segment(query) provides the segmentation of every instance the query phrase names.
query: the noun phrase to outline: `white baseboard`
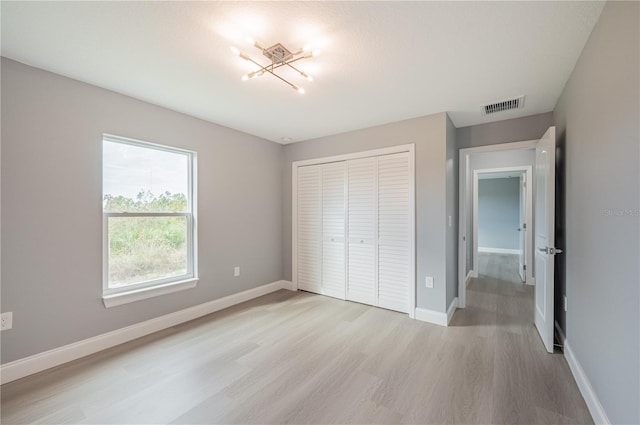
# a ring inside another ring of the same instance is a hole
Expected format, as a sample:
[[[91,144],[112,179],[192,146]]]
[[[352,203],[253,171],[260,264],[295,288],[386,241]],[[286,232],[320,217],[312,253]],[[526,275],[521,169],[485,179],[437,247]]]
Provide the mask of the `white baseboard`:
[[[281,280],[191,307],[96,336],[70,344],[0,365],[0,383],[4,384],[24,377],[115,346],[153,333],[174,326],[267,294],[282,289],[292,290],[292,282]]]
[[[442,326],[447,326],[447,314],[443,312],[439,312],[432,310],[421,308],[415,308],[415,319],[421,321]]]
[[[452,301],[450,305],[447,310],[447,327],[448,325],[452,319],[455,312],[458,306],[458,297],[455,297]]]
[[[478,271],[476,270],[472,270],[468,273],[470,273],[472,278],[478,278]]]
[[[505,254],[509,254],[520,255],[520,250],[516,249],[490,248],[492,247],[478,247],[478,252],[487,253]]]
[[[590,412],[595,424],[600,425],[609,425],[611,423],[590,382],[584,371],[575,356],[570,347],[569,342],[565,338],[564,345],[564,354],[571,371]]]
[[[438,325],[443,326],[448,326],[448,324],[452,318],[458,305],[458,299],[456,296],[452,301],[448,308],[446,313],[422,308],[415,308],[415,319],[421,321]]]
[[[467,274],[465,278],[465,287],[467,287],[470,282],[471,278],[473,278],[473,270],[470,270]]]

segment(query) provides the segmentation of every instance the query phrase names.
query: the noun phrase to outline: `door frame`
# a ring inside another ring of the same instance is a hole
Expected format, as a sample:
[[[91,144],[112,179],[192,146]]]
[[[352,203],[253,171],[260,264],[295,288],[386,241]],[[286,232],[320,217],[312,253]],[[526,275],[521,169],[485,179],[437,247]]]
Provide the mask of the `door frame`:
[[[408,153],[409,159],[409,265],[410,270],[409,274],[410,284],[408,313],[410,318],[415,318],[416,300],[416,248],[415,221],[416,217],[415,210],[415,144],[406,144],[396,146],[339,155],[296,161],[292,163],[292,289],[298,291],[297,266],[297,185],[299,167],[371,157],[399,153]],[[345,208],[345,230],[348,225],[347,216],[349,210]],[[349,263],[345,260],[345,279],[348,275],[347,269]],[[348,260],[348,244],[345,244],[345,256]],[[346,184],[345,192],[348,186]]]
[[[498,172],[512,172],[510,171],[523,172],[526,174],[526,179],[528,186],[526,192],[525,221],[527,224],[525,243],[526,251],[526,275],[525,284],[534,285],[533,274],[533,228],[532,223],[533,217],[532,213],[533,207],[532,172],[532,166],[514,166],[512,167],[505,167],[481,169],[473,170],[472,216],[473,236],[473,242],[472,259],[474,276],[478,271],[478,252],[479,248],[478,241],[479,222],[478,217],[478,186],[479,174]]]
[[[535,149],[538,140],[528,140],[523,141],[459,149],[459,207],[458,212],[459,216],[458,245],[458,308],[465,308],[466,304],[466,286],[469,279],[478,276],[473,276],[473,269],[466,273],[466,263],[467,261],[466,250],[468,234],[473,229],[467,229],[467,214],[470,207],[467,202],[467,198],[468,192],[471,188],[467,186],[467,178],[470,174],[470,167],[471,157],[478,154],[490,152],[514,150]]]

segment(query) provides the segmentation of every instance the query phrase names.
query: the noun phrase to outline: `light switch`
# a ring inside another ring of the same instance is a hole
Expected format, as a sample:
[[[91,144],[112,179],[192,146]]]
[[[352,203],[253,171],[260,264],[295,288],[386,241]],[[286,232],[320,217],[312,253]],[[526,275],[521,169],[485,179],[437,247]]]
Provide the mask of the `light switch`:
[[[234,268],[234,277],[239,277],[240,275],[240,268],[241,267],[237,266],[235,267]]]

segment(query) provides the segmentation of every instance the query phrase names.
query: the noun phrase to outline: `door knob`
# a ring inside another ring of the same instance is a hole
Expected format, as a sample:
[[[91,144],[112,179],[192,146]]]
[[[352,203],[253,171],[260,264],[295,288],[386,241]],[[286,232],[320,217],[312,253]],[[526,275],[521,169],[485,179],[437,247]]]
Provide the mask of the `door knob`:
[[[564,250],[553,247],[546,247],[542,248],[538,248],[539,251],[545,253],[545,254],[554,255],[563,253],[563,251]]]

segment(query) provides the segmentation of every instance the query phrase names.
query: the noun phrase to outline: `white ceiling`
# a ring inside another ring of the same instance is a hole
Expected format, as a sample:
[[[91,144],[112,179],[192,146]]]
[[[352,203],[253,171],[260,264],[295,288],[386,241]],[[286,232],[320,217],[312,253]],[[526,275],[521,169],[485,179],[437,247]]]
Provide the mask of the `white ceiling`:
[[[459,127],[544,112],[552,110],[602,10],[603,2],[256,2],[1,2],[3,56],[283,144],[286,138],[299,141],[449,110],[455,125]],[[258,60],[261,53],[246,42],[248,36],[267,46],[280,42],[292,50],[308,45],[323,50],[319,57],[300,62],[300,68],[316,77],[312,84],[292,74],[292,81],[305,88],[306,94],[300,95],[269,74],[243,83],[239,78],[253,67],[230,52],[229,45],[235,45]],[[526,94],[525,108],[481,117],[480,105]]]

